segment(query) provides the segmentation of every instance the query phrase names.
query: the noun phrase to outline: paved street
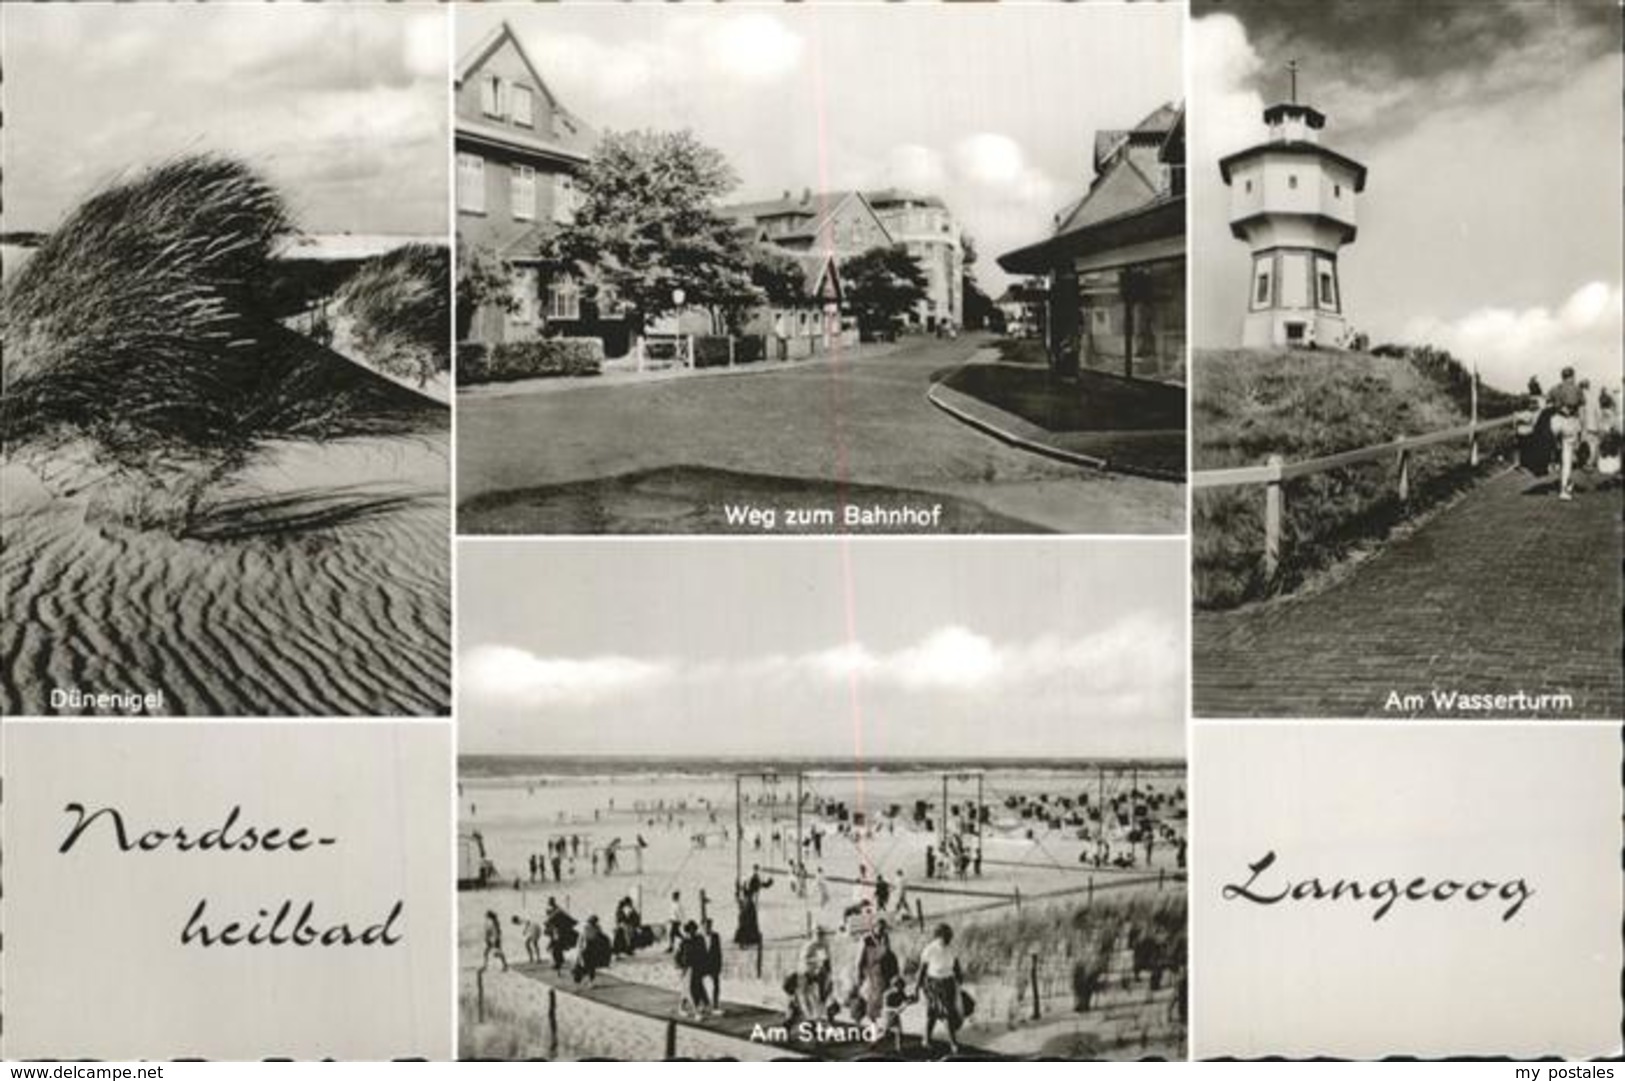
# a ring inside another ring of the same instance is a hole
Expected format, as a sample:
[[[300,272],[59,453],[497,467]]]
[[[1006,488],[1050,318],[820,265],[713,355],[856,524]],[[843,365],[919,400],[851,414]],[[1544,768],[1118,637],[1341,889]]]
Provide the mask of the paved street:
[[[1556,499],[1552,481],[1510,471],[1494,478],[1408,536],[1396,540],[1345,579],[1316,593],[1224,613],[1198,613],[1193,623],[1195,716],[1394,717],[1428,716],[1610,718],[1622,716],[1620,633],[1621,490],[1587,491],[1594,478],[1583,477],[1573,503]],[[1574,700],[1568,708],[1556,702],[1479,710],[1434,699],[1434,691],[1535,696],[1565,694]]]
[[[855,501],[896,506],[943,501],[942,531],[1176,532],[1183,528],[1184,486],[1156,480],[1100,473],[1013,449],[945,415],[924,398],[931,381],[969,359],[986,338],[970,335],[955,341],[916,339],[884,354],[812,362],[724,376],[700,376],[640,384],[547,383],[528,393],[463,394],[457,408],[460,527],[464,532],[726,531],[720,504],[744,499],[800,506]]]

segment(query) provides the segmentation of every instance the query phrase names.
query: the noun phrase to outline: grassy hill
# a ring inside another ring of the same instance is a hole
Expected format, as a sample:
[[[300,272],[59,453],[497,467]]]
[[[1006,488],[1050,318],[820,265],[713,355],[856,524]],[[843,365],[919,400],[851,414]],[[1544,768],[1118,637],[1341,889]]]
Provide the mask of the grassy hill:
[[[1193,468],[1198,471],[1263,463],[1272,454],[1298,461],[1452,427],[1468,421],[1469,375],[1448,355],[1430,351],[1383,355],[1329,351],[1197,350],[1192,364]],[[1381,537],[1405,517],[1469,484],[1476,474],[1467,465],[1467,445],[1465,441],[1423,449],[1412,456],[1410,505],[1401,505],[1395,490],[1396,460],[1384,459],[1286,482],[1281,566],[1275,581],[1265,581],[1259,561],[1264,547],[1262,486],[1196,490],[1193,502],[1193,592],[1198,607],[1223,608],[1299,587],[1311,574],[1340,560],[1355,547]],[[1480,417],[1510,413],[1517,399],[1481,389]],[[1487,458],[1506,438],[1481,444]]]

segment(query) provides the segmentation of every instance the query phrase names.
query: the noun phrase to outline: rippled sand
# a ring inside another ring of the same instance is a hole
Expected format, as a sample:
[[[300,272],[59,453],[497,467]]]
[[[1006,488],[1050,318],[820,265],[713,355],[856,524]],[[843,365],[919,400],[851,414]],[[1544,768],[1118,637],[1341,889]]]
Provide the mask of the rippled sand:
[[[0,471],[5,513],[0,555],[5,617],[0,643],[0,707],[8,716],[92,712],[50,707],[52,690],[164,694],[163,715],[429,715],[449,713],[450,603],[446,439],[439,433],[417,441],[356,441],[324,447],[284,447],[224,493],[196,539],[96,522],[85,501],[48,497],[35,478],[15,465]]]

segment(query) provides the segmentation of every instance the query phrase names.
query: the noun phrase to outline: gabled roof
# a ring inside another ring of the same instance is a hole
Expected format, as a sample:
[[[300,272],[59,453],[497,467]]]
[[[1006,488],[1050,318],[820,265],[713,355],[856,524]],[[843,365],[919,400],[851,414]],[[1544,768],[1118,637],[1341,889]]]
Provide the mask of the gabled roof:
[[[849,203],[856,200],[889,238],[890,234],[863,194],[856,191],[836,191],[824,193],[807,193],[802,197],[795,197],[719,206],[716,211],[723,216],[742,220],[759,221],[768,218],[791,215],[807,219],[794,233],[784,234],[780,237],[816,237],[830,221]]]
[[[888,188],[864,193],[864,196],[871,206],[877,209],[899,203],[917,203],[925,206],[946,209],[946,205],[941,198],[935,195],[923,195],[902,189]]]
[[[458,60],[455,83],[460,86],[505,43],[511,44],[521,59],[534,82],[553,105],[558,106],[558,101],[540,75],[508,22],[504,20],[483,37]]]
[[[1183,104],[1169,103],[1161,104],[1132,128],[1097,131],[1094,144],[1093,167],[1098,174],[1112,156],[1128,144],[1161,146],[1172,132],[1183,124]]]
[[[840,277],[838,262],[832,253],[788,252],[784,254],[795,262],[801,268],[804,279],[804,292],[809,297],[817,297],[826,278],[830,279],[835,287],[837,299],[845,293]]]
[[[455,83],[459,87],[504,45],[511,45],[537,88],[545,98],[557,124],[553,139],[544,139],[533,131],[524,131],[509,125],[495,124],[476,118],[456,117],[456,132],[481,140],[503,144],[510,149],[525,150],[560,156],[583,162],[589,159],[597,135],[592,128],[564,106],[543,79],[508,22],[505,20],[483,37],[458,60]]]

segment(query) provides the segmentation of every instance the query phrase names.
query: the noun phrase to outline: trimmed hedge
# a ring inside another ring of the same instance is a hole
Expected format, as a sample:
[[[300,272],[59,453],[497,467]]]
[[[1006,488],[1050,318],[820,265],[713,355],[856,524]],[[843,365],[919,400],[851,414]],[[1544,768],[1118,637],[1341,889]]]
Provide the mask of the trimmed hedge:
[[[729,338],[725,336],[695,336],[694,341],[695,368],[726,367],[729,363]],[[762,361],[765,355],[765,338],[759,335],[748,335],[734,338],[734,352],[733,363],[737,365]]]
[[[597,338],[546,338],[526,341],[501,343],[493,347],[468,343],[459,346],[457,355],[458,381],[460,385],[560,376],[584,376],[601,374],[604,357],[603,342]]]

